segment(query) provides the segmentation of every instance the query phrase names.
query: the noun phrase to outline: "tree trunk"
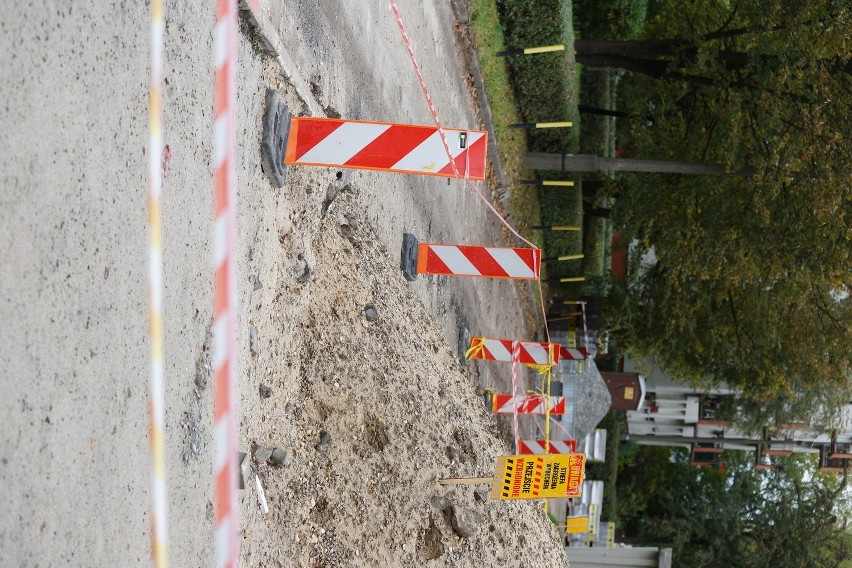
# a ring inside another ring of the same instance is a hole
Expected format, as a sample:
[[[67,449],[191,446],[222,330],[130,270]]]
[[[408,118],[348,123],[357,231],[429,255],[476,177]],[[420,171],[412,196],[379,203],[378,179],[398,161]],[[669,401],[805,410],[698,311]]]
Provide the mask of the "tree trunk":
[[[587,40],[577,39],[574,44],[574,49],[577,55],[595,54],[600,55],[608,54],[613,55],[622,55],[627,54],[639,56],[674,56],[677,50],[690,45],[689,41],[682,39],[621,40]]]
[[[611,216],[611,210],[607,208],[595,207],[586,201],[583,202],[583,208],[584,216],[595,217],[606,219],[609,219]]]
[[[620,69],[646,75],[655,79],[678,79],[697,84],[710,85],[716,85],[715,81],[708,77],[681,73],[670,69],[670,60],[639,58],[616,54],[583,54],[577,53],[575,62],[591,67],[604,67]]]
[[[579,104],[578,109],[581,114],[586,114],[603,116],[607,116],[619,118],[628,118],[630,115],[626,112],[580,105]]]
[[[658,173],[668,173],[702,175],[725,175],[733,173],[740,175],[750,175],[753,171],[747,168],[738,172],[729,172],[723,165],[666,161],[616,158],[610,158],[585,154],[578,155],[551,153],[526,153],[525,166],[535,170],[545,170],[583,172],[601,172],[616,171]]]

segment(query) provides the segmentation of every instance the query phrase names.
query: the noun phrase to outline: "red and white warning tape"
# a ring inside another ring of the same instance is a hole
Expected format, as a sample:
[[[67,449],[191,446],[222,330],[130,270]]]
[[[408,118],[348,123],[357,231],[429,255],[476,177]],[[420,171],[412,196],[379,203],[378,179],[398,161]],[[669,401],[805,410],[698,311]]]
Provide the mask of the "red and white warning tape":
[[[433,103],[432,98],[423,78],[420,68],[413,50],[411,42],[401,18],[399,10],[395,0],[389,0],[390,6],[402,35],[407,50],[415,70],[421,89],[424,94],[430,112],[434,121],[440,132],[447,154],[450,155],[450,151],[446,139],[443,135],[443,131],[439,117]],[[480,199],[505,226],[517,237],[522,241],[531,247],[536,248],[534,244],[525,238],[509,223],[505,220],[487,199],[476,187],[473,183],[468,180],[468,186],[477,194]]]
[[[214,289],[213,342],[214,408],[214,449],[213,453],[215,482],[215,565],[219,568],[236,568],[239,559],[237,486],[238,482],[236,403],[237,399],[235,366],[236,360],[235,338],[236,310],[235,278],[236,204],[235,141],[235,85],[237,0],[217,0],[214,33],[214,131],[213,156],[214,180],[214,225],[213,248]]]
[[[149,262],[149,337],[151,346],[150,388],[148,401],[149,413],[150,447],[152,458],[151,499],[151,538],[153,562],[156,568],[165,568],[168,564],[168,505],[164,448],[164,423],[165,393],[164,382],[162,304],[163,290],[162,238],[161,224],[161,194],[169,153],[163,142],[162,117],[163,21],[162,0],[151,0],[151,72],[149,88],[149,131],[148,154]]]
[[[414,51],[395,0],[389,0],[390,7],[394,15],[411,61],[434,122],[438,128],[448,156],[451,155],[446,139],[443,135],[441,123],[417,61]],[[522,236],[496,209],[470,180],[466,180],[467,185],[510,232],[523,242],[533,248],[537,248],[535,244]],[[543,322],[547,339],[550,340],[549,329],[547,324],[546,309],[543,297],[540,280],[538,286]],[[456,163],[451,162],[454,168]]]
[[[574,440],[573,433],[568,431],[561,423],[560,421],[553,421],[553,425],[554,424],[562,431],[564,435],[568,436],[568,439]],[[544,433],[546,428],[543,422],[539,422],[536,418],[536,426],[540,432]]]

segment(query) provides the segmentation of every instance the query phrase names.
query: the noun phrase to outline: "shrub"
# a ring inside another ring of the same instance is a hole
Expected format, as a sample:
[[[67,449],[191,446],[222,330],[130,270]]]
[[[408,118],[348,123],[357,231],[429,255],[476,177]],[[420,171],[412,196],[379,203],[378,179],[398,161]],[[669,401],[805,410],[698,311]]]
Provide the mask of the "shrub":
[[[579,36],[590,39],[635,39],[641,36],[648,10],[648,0],[574,0],[574,27]]]
[[[497,0],[507,49],[532,47],[545,45],[564,44],[567,51],[511,57],[508,62],[512,84],[520,111],[526,122],[543,122],[572,121],[576,125],[571,129],[533,129],[528,132],[529,147],[532,151],[551,152],[574,151],[576,147],[578,121],[576,81],[574,75],[573,38],[573,26],[570,0]]]

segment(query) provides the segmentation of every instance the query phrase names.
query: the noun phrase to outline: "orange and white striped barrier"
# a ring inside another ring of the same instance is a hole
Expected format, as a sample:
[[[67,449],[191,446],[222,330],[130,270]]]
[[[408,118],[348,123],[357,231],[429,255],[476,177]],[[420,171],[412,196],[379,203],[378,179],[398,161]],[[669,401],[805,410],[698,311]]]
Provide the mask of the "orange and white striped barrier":
[[[544,414],[549,410],[549,414],[555,414],[560,415],[565,413],[566,401],[564,396],[517,395],[505,394],[494,394],[492,397],[492,413],[499,414],[507,413],[530,414]]]
[[[237,401],[235,331],[236,309],[234,248],[236,239],[235,87],[237,0],[217,0],[214,33],[214,133],[213,154],[214,184],[214,224],[213,247],[214,296],[212,368],[214,380],[214,448],[213,446],[215,567],[220,568],[237,568],[239,561],[239,510],[237,497],[238,477],[237,425],[235,411]]]
[[[582,348],[565,347],[561,347],[559,352],[562,359],[571,360],[584,360],[588,357],[588,353],[586,349]]]
[[[538,279],[540,273],[541,249],[454,245],[419,243],[413,235],[406,233],[403,238],[401,267],[407,280],[412,281],[416,280],[418,274],[429,274],[529,280]]]
[[[484,180],[487,145],[487,133],[483,131],[442,128],[438,127],[363,121],[320,118],[294,117],[291,121],[285,160],[286,164],[307,165],[374,170]],[[446,138],[449,151],[454,158],[451,162],[441,136]]]
[[[517,341],[506,339],[496,339],[480,337],[472,337],[469,349],[465,353],[465,358],[504,362],[511,362],[515,360],[526,365],[545,366],[558,365],[561,351],[558,343]],[[512,351],[516,342],[518,344],[519,350],[517,359],[513,359]]]
[[[567,454],[576,452],[576,440],[520,440],[518,446],[518,454],[524,455],[553,454]],[[544,450],[547,446],[547,451]]]
[[[438,274],[460,276],[471,276],[533,280],[539,278],[540,268],[540,249],[431,244],[421,243],[418,247],[417,273],[422,274]]]
[[[164,419],[165,397],[163,355],[163,328],[162,319],[163,279],[161,215],[161,195],[168,155],[163,141],[162,122],[162,101],[163,33],[164,29],[162,0],[151,0],[151,71],[149,89],[149,135],[148,150],[149,270],[148,290],[149,300],[149,335],[151,346],[150,389],[148,402],[150,445],[152,461],[151,498],[151,539],[153,563],[156,568],[166,568],[168,564],[168,505],[164,448]]]

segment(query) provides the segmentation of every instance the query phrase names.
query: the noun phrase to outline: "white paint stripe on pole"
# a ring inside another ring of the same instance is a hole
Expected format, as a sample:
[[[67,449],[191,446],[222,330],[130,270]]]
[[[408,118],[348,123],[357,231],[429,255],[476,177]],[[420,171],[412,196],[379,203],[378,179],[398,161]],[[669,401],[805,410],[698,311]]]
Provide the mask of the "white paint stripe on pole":
[[[574,348],[566,347],[564,348],[566,351],[573,359],[578,360],[583,359],[585,358],[582,352]]]
[[[415,171],[438,172],[447,166],[450,162],[441,137],[442,131],[437,130],[394,165],[392,169]],[[454,161],[466,149],[470,147],[484,135],[478,131],[468,131],[468,137],[464,149],[458,144],[449,145]],[[458,132],[450,131],[455,136]],[[442,133],[447,134],[446,129]]]
[[[345,122],[337,128],[297,160],[305,163],[344,164],[392,126],[383,124],[352,122]]]
[[[451,245],[429,245],[429,247],[452,272],[457,275],[470,275],[477,276],[481,274],[477,269],[462,253],[459,248]]]
[[[536,361],[536,364],[544,365],[549,363],[549,354],[546,349],[544,349],[540,343],[526,342],[522,342],[521,345],[524,350]]]
[[[227,132],[228,124],[225,117],[222,117],[214,121],[214,137],[213,160],[214,169],[221,165],[225,158],[228,150],[228,146],[226,142],[227,138]]]
[[[223,216],[219,216],[214,222],[213,255],[213,266],[220,266],[226,257],[227,251],[228,227],[227,219]]]
[[[229,439],[229,424],[224,420],[215,421],[214,428],[214,436],[213,436],[215,447],[213,448],[214,472],[218,472],[230,457],[228,449]]]
[[[441,132],[437,130],[422,142],[415,148],[407,154],[394,165],[392,169],[437,172],[450,163],[440,137]]]
[[[160,249],[151,248],[149,252],[149,265],[151,282],[157,282],[161,284],[150,287],[150,295],[151,309],[158,314],[162,314],[162,295],[163,291],[162,282],[162,255]]]
[[[229,29],[228,22],[223,19],[214,24],[214,68],[219,69],[225,63],[229,53],[227,37]]]
[[[506,271],[509,276],[517,278],[536,278],[535,273],[518,255],[512,248],[500,248],[486,247],[486,250],[502,268]]]
[[[227,320],[224,318],[219,318],[212,324],[212,341],[213,345],[212,356],[212,370],[214,374],[220,369],[226,360],[228,354],[226,348],[228,344],[227,325]]]
[[[230,549],[231,537],[231,531],[233,531],[230,520],[232,517],[223,519],[215,531],[215,566],[218,568],[224,568],[229,565],[231,559],[232,553]]]
[[[512,354],[499,339],[489,339],[485,338],[483,342],[486,349],[494,358],[495,360],[508,362],[512,361]]]

